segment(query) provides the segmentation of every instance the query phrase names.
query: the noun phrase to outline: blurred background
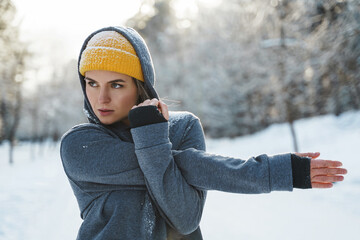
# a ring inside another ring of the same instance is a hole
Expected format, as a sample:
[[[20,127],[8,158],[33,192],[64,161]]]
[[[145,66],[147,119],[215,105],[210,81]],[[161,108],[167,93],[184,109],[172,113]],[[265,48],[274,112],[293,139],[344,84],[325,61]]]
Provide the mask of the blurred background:
[[[12,205],[20,196],[19,205],[23,204],[23,194],[11,192],[23,185],[17,176],[27,175],[23,167],[33,169],[46,164],[35,159],[58,159],[58,144],[61,137],[70,127],[87,120],[82,111],[83,99],[77,74],[77,59],[83,40],[92,32],[100,28],[112,25],[125,25],[135,28],[145,39],[152,55],[157,77],[156,88],[171,110],[187,110],[200,117],[211,150],[240,156],[264,152],[314,150],[322,149],[310,135],[316,138],[321,127],[325,132],[338,117],[345,116],[336,127],[341,130],[334,135],[319,135],[327,139],[339,136],[351,142],[351,151],[360,143],[359,125],[360,91],[360,1],[356,0],[149,0],[56,1],[35,0],[0,0],[0,168],[0,179],[4,180],[1,201]],[[259,132],[283,126],[269,136],[286,136],[286,147],[266,149],[265,145],[274,140],[265,138],[258,143],[248,144],[258,147],[252,153],[245,151],[232,152],[225,147],[245,137],[249,140]],[[19,215],[13,215],[0,208],[0,223],[9,223],[8,227],[0,228],[0,239],[33,239],[25,235],[15,235],[19,230],[13,222]],[[45,168],[41,173],[50,172],[49,179],[60,174],[61,166],[54,163],[52,170]],[[301,128],[307,119],[325,119],[313,128]],[[77,211],[71,191],[66,184],[66,193],[70,198],[71,211]],[[34,189],[45,185],[47,180],[39,179]],[[354,134],[351,138],[345,134],[347,128]],[[343,156],[337,152],[328,157]],[[359,174],[354,182],[360,183]],[[32,204],[24,204],[24,210]],[[308,135],[301,135],[308,130]]]
[[[82,96],[77,75],[77,59],[83,40],[93,31],[109,25],[126,25],[137,29],[148,43],[153,59],[157,76],[156,86],[162,98],[167,99],[172,110],[188,110],[200,117],[207,136],[215,138],[240,136],[258,131],[274,123],[293,122],[298,119],[325,114],[338,114],[360,108],[360,2],[353,0],[330,1],[276,0],[266,1],[222,0],[166,0],[126,1],[73,1],[53,2],[42,0],[29,1],[21,0],[2,0],[0,7],[1,64],[0,69],[1,83],[0,107],[0,141],[28,140],[35,141],[51,138],[58,140],[61,135],[76,123],[84,121],[82,110]]]

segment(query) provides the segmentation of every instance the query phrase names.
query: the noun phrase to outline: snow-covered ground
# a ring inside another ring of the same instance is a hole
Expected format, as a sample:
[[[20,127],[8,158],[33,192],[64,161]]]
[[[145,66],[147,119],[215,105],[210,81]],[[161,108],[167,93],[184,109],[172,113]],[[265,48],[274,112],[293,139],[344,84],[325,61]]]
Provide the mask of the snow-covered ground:
[[[357,239],[360,235],[360,158],[357,151],[360,147],[360,112],[349,112],[338,117],[326,116],[297,121],[295,125],[301,151],[320,151],[323,159],[341,160],[349,172],[344,181],[327,190],[296,190],[292,192],[274,192],[270,194],[252,195],[241,195],[213,191],[209,191],[201,226],[205,240],[226,239],[268,239]],[[78,227],[81,223],[76,201],[62,168],[58,153],[59,145],[47,143],[36,147],[26,144],[20,144],[16,149],[14,166],[7,165],[8,147],[5,143],[0,146],[0,240],[37,240],[50,239],[54,240],[75,239]],[[208,152],[244,158],[264,153],[273,154],[293,151],[289,128],[286,124],[278,124],[253,135],[234,139],[207,139]]]

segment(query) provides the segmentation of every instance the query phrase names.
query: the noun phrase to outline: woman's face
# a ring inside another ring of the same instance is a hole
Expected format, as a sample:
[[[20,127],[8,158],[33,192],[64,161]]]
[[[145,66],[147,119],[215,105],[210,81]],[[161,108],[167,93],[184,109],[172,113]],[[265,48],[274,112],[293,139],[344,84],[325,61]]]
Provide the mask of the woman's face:
[[[100,121],[102,123],[108,125],[116,122],[121,121],[128,125],[129,125],[128,114],[131,109],[137,102],[138,95],[137,92],[137,88],[133,80],[130,76],[116,72],[97,70],[85,72],[86,89],[86,93],[94,112]]]

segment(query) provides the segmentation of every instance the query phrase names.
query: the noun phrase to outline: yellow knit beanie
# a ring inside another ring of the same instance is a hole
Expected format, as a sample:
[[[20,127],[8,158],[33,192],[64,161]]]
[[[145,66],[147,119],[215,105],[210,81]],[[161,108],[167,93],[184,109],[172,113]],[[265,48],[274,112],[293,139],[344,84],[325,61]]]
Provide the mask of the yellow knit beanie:
[[[112,71],[128,75],[144,82],[144,80],[140,61],[132,45],[126,38],[117,32],[113,31],[103,31],[94,35],[89,41],[81,56],[79,68],[80,73],[84,76],[86,71],[95,70],[101,70]]]

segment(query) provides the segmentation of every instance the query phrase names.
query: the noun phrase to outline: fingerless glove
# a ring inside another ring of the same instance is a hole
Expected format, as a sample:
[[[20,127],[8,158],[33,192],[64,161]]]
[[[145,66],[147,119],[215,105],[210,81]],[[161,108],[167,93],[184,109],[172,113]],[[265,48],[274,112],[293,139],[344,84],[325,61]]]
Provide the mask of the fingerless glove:
[[[132,109],[129,113],[128,117],[130,122],[130,126],[131,128],[135,128],[147,125],[159,123],[163,122],[167,122],[167,121],[157,108],[158,107],[151,105],[147,105],[149,106],[142,106]]]
[[[310,163],[311,159],[307,157],[301,157],[295,154],[291,154],[292,173],[293,179],[293,187],[303,189],[312,188],[311,182],[310,171]]]

